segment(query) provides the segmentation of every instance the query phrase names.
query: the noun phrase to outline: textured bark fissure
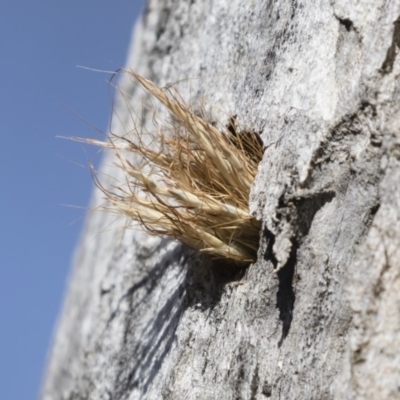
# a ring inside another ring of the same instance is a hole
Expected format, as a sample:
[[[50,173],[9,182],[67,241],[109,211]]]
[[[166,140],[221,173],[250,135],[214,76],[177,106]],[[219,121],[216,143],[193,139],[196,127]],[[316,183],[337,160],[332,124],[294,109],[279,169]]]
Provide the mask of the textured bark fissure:
[[[347,32],[350,32],[353,28],[354,30],[354,25],[352,21],[350,19],[346,18],[341,18],[335,15],[335,16],[338,20],[340,24],[344,26]]]
[[[394,63],[398,52],[400,47],[400,16],[394,23],[394,30],[393,34],[392,43],[390,47],[388,48],[385,60],[382,65],[381,69],[383,74],[388,74],[392,72]]]
[[[279,284],[276,301],[279,312],[279,318],[282,323],[282,332],[281,337],[278,343],[278,347],[280,347],[289,332],[293,317],[293,311],[295,304],[295,292],[293,286],[293,280],[295,272],[296,260],[297,262],[296,255],[298,247],[296,240],[292,240],[292,246],[290,255],[286,265],[277,272]]]

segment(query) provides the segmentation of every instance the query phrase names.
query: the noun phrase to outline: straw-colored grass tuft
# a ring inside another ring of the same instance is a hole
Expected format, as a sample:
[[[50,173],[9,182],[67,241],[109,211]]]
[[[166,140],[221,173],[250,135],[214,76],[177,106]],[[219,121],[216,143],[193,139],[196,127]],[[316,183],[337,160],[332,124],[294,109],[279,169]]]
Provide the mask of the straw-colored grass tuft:
[[[127,216],[141,225],[151,235],[165,235],[176,239],[194,248],[219,258],[231,259],[241,263],[248,263],[255,260],[259,242],[260,223],[249,214],[248,202],[250,189],[263,153],[261,141],[254,132],[240,132],[236,127],[233,119],[228,127],[217,128],[200,116],[173,91],[169,89],[162,89],[133,71],[126,72],[143,86],[146,91],[163,104],[168,110],[171,117],[169,122],[156,122],[156,133],[146,133],[152,138],[150,145],[146,145],[137,128],[128,135],[121,137],[111,135],[108,141],[86,140],[84,141],[114,150],[118,161],[117,165],[123,172],[126,179],[108,190],[97,182],[105,194],[106,200],[105,208]],[[134,163],[132,159],[140,159],[140,163]]]

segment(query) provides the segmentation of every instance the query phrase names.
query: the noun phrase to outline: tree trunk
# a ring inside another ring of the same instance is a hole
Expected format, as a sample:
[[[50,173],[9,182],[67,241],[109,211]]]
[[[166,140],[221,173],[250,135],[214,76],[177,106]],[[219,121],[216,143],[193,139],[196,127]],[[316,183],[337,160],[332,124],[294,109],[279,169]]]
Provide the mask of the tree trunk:
[[[257,261],[244,271],[196,254],[182,245],[124,228],[126,220],[95,211],[87,219],[43,386],[42,399],[388,399],[400,399],[400,81],[400,58],[400,0],[264,1],[221,0],[215,1],[149,0],[135,33],[128,66],[161,86],[176,82],[182,97],[195,103],[202,99],[209,114],[223,122],[233,114],[242,125],[260,133],[266,150],[250,195],[250,209],[263,222]],[[121,133],[131,119],[126,104],[120,100],[112,130]],[[123,77],[121,86],[133,105],[147,100],[132,82]],[[115,176],[112,154],[106,154],[102,171]],[[92,204],[100,204],[102,196],[97,190]]]

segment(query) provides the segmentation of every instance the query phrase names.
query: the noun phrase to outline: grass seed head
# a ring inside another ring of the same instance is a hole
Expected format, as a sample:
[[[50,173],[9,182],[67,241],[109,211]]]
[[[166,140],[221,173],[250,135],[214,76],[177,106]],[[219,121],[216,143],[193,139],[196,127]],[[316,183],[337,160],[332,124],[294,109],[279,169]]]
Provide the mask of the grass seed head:
[[[196,115],[192,108],[170,89],[163,89],[133,71],[127,71],[131,78],[140,84],[169,111],[171,122],[156,121],[156,133],[146,132],[152,139],[150,145],[146,145],[136,129],[130,134],[122,136],[111,135],[106,142],[88,139],[84,141],[106,148],[111,148],[116,154],[118,166],[122,171],[126,181],[105,189],[96,178],[96,183],[104,193],[106,198],[105,208],[126,216],[139,223],[149,234],[170,236],[194,248],[220,258],[228,258],[240,263],[248,263],[255,260],[259,241],[260,223],[249,214],[248,202],[250,189],[263,153],[262,144],[258,136],[252,132],[240,132],[233,117],[228,127],[216,128],[203,117]],[[131,152],[136,155],[135,159],[142,159],[140,163],[132,163]]]

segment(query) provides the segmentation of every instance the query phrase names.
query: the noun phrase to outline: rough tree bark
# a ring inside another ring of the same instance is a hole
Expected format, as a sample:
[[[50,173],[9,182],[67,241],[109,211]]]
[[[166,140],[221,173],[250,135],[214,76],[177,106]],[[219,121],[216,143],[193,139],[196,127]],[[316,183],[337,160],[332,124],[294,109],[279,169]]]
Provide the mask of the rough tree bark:
[[[215,1],[149,0],[135,33],[128,66],[161,85],[183,80],[183,98],[200,99],[236,115],[238,121],[260,133],[266,148],[250,198],[251,211],[263,222],[258,260],[243,273],[196,255],[181,245],[133,231],[123,231],[124,221],[100,212],[88,216],[43,386],[41,399],[400,399],[400,58],[400,0],[262,1],[223,0]],[[143,96],[130,81],[122,79],[123,90],[131,95],[133,105]],[[114,123],[113,130],[121,129],[129,117],[120,104],[120,123]],[[107,154],[102,171],[111,172],[112,156]],[[96,191],[94,205],[102,197]],[[272,272],[276,266],[282,267],[277,275]]]

